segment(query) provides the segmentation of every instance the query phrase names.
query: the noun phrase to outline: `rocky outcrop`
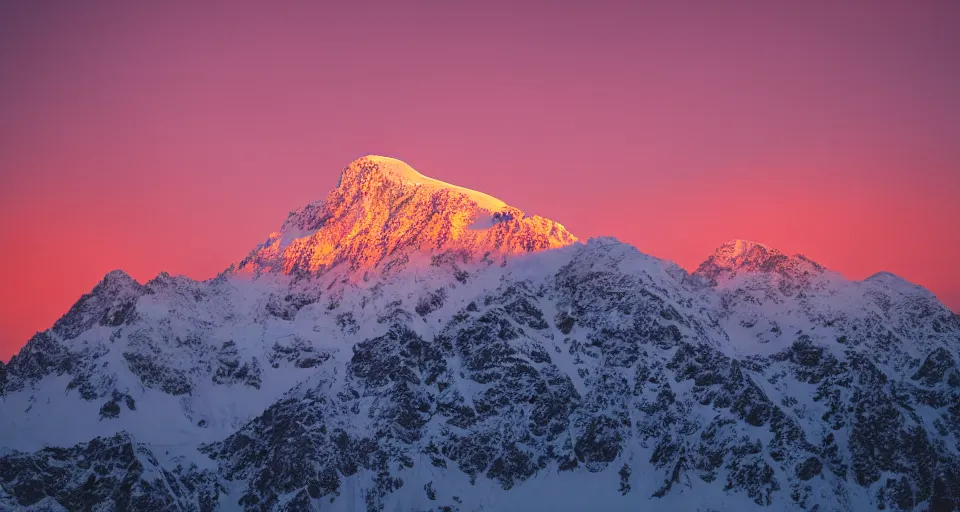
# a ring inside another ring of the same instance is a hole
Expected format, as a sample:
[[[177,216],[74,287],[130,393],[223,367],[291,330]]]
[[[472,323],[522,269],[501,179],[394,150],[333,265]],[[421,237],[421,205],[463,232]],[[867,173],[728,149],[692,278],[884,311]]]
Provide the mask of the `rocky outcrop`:
[[[169,469],[163,468],[150,449],[134,442],[125,434],[106,438],[98,438],[70,448],[47,448],[31,454],[17,453],[0,458],[0,480],[7,495],[0,495],[0,508],[7,510],[90,510],[180,510],[213,511],[219,507],[219,497],[223,490],[218,484],[214,472],[200,471],[195,465],[178,463]]]

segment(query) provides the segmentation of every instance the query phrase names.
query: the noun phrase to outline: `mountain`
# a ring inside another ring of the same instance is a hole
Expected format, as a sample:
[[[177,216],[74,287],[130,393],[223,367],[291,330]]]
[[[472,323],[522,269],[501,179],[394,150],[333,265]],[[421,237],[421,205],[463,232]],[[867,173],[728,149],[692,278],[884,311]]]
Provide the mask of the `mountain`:
[[[309,276],[342,266],[355,274],[361,271],[398,272],[405,266],[408,258],[423,254],[481,254],[492,257],[558,248],[578,241],[562,225],[537,216],[526,217],[523,212],[485,194],[455,186],[423,176],[401,161],[389,158],[371,156],[354,161],[343,172],[338,186],[324,200],[312,203],[290,215],[279,232],[273,234],[236,268],[241,271],[249,270],[258,274],[271,271]]]
[[[557,222],[529,215],[488,195],[426,178],[398,160],[372,156],[350,163],[328,197],[291,213],[278,232],[215,278],[200,282],[163,273],[142,285],[121,271],[111,272],[48,330],[35,335],[0,373],[0,508],[7,510],[332,510],[819,510],[956,510],[960,505],[960,318],[924,289],[886,272],[854,282],[804,257],[743,240],[723,244],[693,274],[609,237],[580,241]]]
[[[696,274],[710,280],[711,285],[715,286],[721,281],[729,280],[741,274],[777,275],[791,281],[825,273],[825,268],[801,255],[788,256],[775,249],[759,243],[743,240],[733,240],[722,245],[706,260],[698,267]]]

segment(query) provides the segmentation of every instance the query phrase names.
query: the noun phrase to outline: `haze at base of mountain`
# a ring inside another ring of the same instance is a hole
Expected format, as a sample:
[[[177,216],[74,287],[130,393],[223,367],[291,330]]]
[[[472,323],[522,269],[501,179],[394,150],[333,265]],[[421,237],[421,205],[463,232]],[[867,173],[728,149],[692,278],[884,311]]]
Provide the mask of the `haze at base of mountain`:
[[[0,373],[0,508],[50,510],[326,510],[634,510],[638,508],[694,510],[955,510],[960,504],[960,371],[957,367],[960,319],[924,289],[887,273],[852,282],[807,258],[739,239],[723,245],[692,274],[608,237],[581,242],[558,223],[519,211],[490,196],[426,178],[396,159],[366,157],[351,163],[330,195],[291,214],[279,231],[215,279],[203,282],[163,274],[142,285],[120,271],[111,273],[48,331],[36,334]]]

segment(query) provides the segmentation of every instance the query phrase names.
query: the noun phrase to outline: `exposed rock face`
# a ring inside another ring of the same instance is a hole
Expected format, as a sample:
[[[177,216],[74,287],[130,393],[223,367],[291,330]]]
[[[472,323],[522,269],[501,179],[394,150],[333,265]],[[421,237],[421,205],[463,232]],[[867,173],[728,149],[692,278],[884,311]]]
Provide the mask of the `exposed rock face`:
[[[203,283],[163,274],[144,285],[113,272],[49,331],[36,334],[0,374],[0,509],[69,510],[616,510],[672,508],[680,510],[956,510],[960,505],[960,319],[925,290],[886,273],[853,283],[801,256],[787,256],[761,244],[737,241],[723,245],[693,275],[608,237],[580,243],[556,223],[523,214],[488,196],[425,178],[395,160],[371,156],[348,165],[337,191],[291,216],[280,231],[227,273]]]
[[[30,454],[14,453],[0,459],[0,480],[7,495],[0,495],[0,505],[6,510],[184,510],[212,511],[217,508],[218,494],[224,491],[217,483],[216,473],[209,471],[201,471],[194,464],[175,461],[168,462],[169,469],[163,468],[149,448],[134,442],[126,434],[105,438],[97,438],[70,448],[47,448]]]

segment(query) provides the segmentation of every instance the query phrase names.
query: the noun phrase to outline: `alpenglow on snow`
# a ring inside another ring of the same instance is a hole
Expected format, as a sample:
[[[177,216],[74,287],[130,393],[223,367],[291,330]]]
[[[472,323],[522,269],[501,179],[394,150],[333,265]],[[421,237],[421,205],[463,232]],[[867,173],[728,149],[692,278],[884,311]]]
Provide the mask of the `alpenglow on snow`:
[[[926,290],[887,272],[853,282],[807,258],[741,239],[722,245],[692,273],[609,237],[581,241],[559,223],[522,212],[491,196],[425,177],[398,160],[370,155],[347,165],[334,191],[294,212],[265,241],[216,277],[203,282],[164,273],[142,284],[120,271],[111,272],[48,330],[36,334],[0,372],[0,510],[342,511],[913,510],[950,511],[960,508],[960,319]]]

